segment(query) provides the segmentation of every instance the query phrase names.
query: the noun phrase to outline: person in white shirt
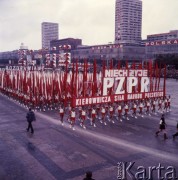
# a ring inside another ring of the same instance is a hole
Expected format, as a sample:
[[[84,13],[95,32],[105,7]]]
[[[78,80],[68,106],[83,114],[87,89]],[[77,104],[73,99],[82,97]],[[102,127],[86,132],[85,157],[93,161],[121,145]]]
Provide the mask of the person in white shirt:
[[[102,120],[100,122],[105,124],[103,125],[107,125],[105,121],[105,119],[106,111],[104,106],[102,106],[101,111],[102,116]]]
[[[126,103],[124,107],[125,112],[124,117],[128,120],[129,120],[128,116],[128,112],[129,108],[127,102]]]
[[[62,126],[63,124],[64,113],[64,109],[62,105],[61,105],[59,109],[60,119]]]
[[[139,105],[139,110],[140,108],[139,114],[142,118],[143,116],[143,105],[142,100]]]
[[[153,99],[152,104],[152,113],[155,113],[156,115],[156,101],[157,100]]]
[[[92,108],[91,117],[91,125],[95,127],[96,127],[95,121],[96,119],[96,111],[94,107]]]
[[[151,116],[150,111],[150,105],[149,98],[146,103],[146,111],[147,115]]]
[[[168,104],[168,101],[165,95],[164,104],[164,109],[167,113]]]
[[[133,117],[137,118],[136,113],[137,106],[135,102],[133,104],[132,110],[133,109],[132,117]]]
[[[158,101],[158,111],[162,111],[162,102],[161,97]]]
[[[76,129],[74,127],[76,116],[75,110],[74,107],[71,111],[71,123],[70,127],[74,130]]]
[[[171,110],[171,96],[169,94],[168,101],[168,108],[170,112]]]
[[[86,119],[86,112],[84,108],[83,108],[81,112],[81,123],[80,124],[82,128],[86,129],[86,127],[84,123]]]
[[[115,123],[113,119],[113,117],[114,109],[112,105],[110,105],[109,108],[110,120],[113,122],[111,123]]]
[[[121,122],[122,120],[122,107],[120,103],[117,108],[118,114],[118,118]]]

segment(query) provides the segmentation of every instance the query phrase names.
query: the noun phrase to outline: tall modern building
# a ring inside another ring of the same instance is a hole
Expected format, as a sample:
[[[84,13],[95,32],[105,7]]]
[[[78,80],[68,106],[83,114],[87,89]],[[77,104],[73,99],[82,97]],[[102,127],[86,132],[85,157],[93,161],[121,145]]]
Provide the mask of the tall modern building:
[[[116,0],[115,13],[115,43],[128,44],[135,44],[139,45],[141,42],[141,38],[142,20],[142,1],[140,0]]]
[[[59,39],[58,38],[58,23],[44,22],[41,24],[42,38],[42,48],[50,48],[50,41],[55,40]]]

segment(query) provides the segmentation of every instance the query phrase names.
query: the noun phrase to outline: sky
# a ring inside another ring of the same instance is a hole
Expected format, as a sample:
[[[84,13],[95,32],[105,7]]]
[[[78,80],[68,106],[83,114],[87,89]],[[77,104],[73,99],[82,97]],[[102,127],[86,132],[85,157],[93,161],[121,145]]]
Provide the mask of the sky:
[[[69,37],[82,39],[83,45],[93,45],[106,44],[109,42],[114,42],[115,16],[115,0],[0,0],[0,52],[14,50],[19,48],[22,42],[29,47],[29,49],[41,49],[41,22],[54,22],[59,24],[59,39],[67,38]],[[178,29],[178,0],[142,0],[143,4],[142,23],[142,38],[145,39],[147,35],[167,32]]]

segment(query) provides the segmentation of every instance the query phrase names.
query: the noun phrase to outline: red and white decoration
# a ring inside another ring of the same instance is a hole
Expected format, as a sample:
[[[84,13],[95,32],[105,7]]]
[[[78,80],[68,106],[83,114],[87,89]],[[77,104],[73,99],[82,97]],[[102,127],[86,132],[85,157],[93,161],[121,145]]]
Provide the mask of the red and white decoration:
[[[103,61],[102,68],[98,69],[95,60],[91,71],[91,65],[85,60],[84,64],[66,62],[63,69],[49,70],[39,70],[32,67],[30,69],[24,68],[19,70],[17,69],[0,69],[0,91],[5,94],[14,98],[28,106],[38,107],[45,106],[58,106],[61,102],[66,107],[69,103],[72,107],[119,102],[124,102],[138,100],[143,100],[148,98],[152,99],[156,98],[165,97],[166,93],[166,67],[160,69],[156,63],[153,67],[152,62],[136,65],[134,62],[129,68],[127,62],[125,67],[121,69],[119,61],[117,68],[112,65],[112,60],[108,68]],[[49,59],[49,54],[47,54],[45,58]],[[165,77],[162,80],[161,77]]]

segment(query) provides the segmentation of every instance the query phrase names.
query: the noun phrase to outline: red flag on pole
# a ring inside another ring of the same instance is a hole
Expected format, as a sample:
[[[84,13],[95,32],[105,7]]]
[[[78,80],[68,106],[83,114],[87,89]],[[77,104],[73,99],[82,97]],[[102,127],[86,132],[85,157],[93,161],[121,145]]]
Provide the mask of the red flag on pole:
[[[105,60],[103,60],[103,63],[102,68],[103,66],[102,73],[102,83],[103,81],[105,76],[105,68],[106,70]],[[103,94],[103,83],[102,84],[102,96]]]
[[[94,60],[93,67],[93,78],[92,91],[92,95],[95,96],[96,94],[97,88],[96,75],[97,71],[96,73],[96,60]]]

